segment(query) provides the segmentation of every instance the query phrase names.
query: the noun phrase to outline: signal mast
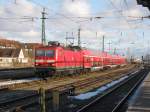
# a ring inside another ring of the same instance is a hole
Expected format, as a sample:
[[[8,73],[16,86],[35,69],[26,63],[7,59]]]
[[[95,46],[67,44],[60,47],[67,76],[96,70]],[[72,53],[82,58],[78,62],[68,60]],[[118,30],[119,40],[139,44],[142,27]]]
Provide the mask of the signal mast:
[[[49,18],[46,18],[45,15],[46,15],[45,8],[43,8],[42,15],[42,19],[41,17],[42,23],[42,36],[41,41],[42,45],[46,45],[46,41],[45,30],[45,20]]]

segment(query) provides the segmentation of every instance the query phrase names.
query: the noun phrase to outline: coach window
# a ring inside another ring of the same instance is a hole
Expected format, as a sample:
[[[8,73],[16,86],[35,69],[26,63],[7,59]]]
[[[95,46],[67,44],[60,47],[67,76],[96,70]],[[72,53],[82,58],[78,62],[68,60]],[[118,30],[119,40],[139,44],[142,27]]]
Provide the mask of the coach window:
[[[55,54],[54,50],[46,50],[45,53],[47,57],[54,57],[54,52]]]

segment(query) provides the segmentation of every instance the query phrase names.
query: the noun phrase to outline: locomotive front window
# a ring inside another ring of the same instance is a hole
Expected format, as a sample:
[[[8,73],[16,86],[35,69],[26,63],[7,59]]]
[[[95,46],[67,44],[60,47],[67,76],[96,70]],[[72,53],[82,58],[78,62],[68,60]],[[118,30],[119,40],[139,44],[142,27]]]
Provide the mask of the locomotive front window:
[[[45,53],[46,56],[49,57],[54,57],[55,52],[53,51],[55,50],[46,50]]]
[[[36,52],[36,56],[45,56],[45,51],[43,50],[37,50]]]

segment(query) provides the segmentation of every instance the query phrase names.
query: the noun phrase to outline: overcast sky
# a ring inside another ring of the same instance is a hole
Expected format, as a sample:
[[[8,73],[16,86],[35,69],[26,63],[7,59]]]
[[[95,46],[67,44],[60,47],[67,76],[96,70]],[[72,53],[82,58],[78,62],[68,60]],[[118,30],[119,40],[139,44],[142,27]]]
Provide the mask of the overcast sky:
[[[149,36],[150,36],[149,32],[150,28],[150,19],[139,19],[143,16],[148,16],[150,12],[145,8],[139,5],[137,5],[136,0],[15,0],[0,0],[0,37],[16,40],[24,42],[41,42],[41,20],[40,20],[42,8],[45,7],[47,15],[45,16],[49,19],[46,20],[46,35],[47,41],[51,41],[56,40],[65,43],[66,33],[68,31],[68,36],[72,36],[72,32],[75,39],[75,44],[77,41],[77,31],[80,26],[81,30],[81,34],[82,46],[94,49],[101,50],[102,46],[102,36],[105,35],[105,49],[109,52],[109,42],[110,44],[111,51],[116,48],[118,53],[124,54],[137,55],[139,56],[145,54],[148,50],[148,44],[150,40]],[[101,17],[103,18],[94,19],[94,17]],[[35,19],[29,19],[33,17]]]

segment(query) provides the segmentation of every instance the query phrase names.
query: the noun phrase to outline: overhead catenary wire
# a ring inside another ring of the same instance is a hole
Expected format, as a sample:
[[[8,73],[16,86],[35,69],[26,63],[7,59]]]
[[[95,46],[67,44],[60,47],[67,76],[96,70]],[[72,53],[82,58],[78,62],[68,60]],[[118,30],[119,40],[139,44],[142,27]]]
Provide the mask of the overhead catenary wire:
[[[3,17],[3,18],[0,18],[0,20],[5,20],[6,21],[6,20],[9,20],[10,21],[11,20],[13,23],[14,21],[12,21],[12,20],[16,20],[15,22],[17,22],[18,21],[18,24],[19,22],[34,22],[34,19],[41,19],[39,17],[23,16],[23,17],[14,17],[14,18],[11,18],[10,17],[8,18],[8,17]],[[48,19],[54,19],[55,20],[56,18],[48,18]],[[66,24],[68,25],[69,28],[71,25]],[[67,26],[63,24],[63,26]],[[61,25],[62,23],[59,22]],[[18,4],[19,5],[19,4]],[[69,17],[68,17],[69,18]],[[58,23],[58,22],[57,23]],[[63,22],[64,23],[64,22]]]
[[[127,0],[123,0],[125,5],[126,5],[126,8],[129,9],[128,3]]]
[[[59,13],[58,13],[51,9],[41,4],[36,2],[33,0],[27,0],[31,2],[32,2],[37,5],[41,7],[42,8],[44,8],[50,11],[55,13],[55,14],[63,17],[68,20],[74,24],[78,25],[77,24],[76,21],[72,20],[71,18]],[[66,22],[60,23],[60,20],[59,23],[57,21],[57,25],[58,24],[65,26],[63,25],[64,23],[66,27],[67,24],[67,27],[73,28],[71,26],[73,25],[68,25]],[[49,18],[47,19],[51,19],[53,18]],[[52,22],[51,20],[50,22]]]
[[[0,21],[4,21],[11,22],[9,21],[17,23],[22,22],[34,22],[36,20],[40,19],[40,17],[24,16],[20,17],[0,17]],[[38,2],[35,2],[33,3],[41,7],[45,7],[46,6],[41,6],[43,5],[36,3]],[[54,18],[47,18],[50,19],[56,19]],[[31,1],[33,0],[29,0],[27,1]],[[19,5],[18,3],[17,5]],[[48,8],[47,7],[47,9],[48,9]],[[69,27],[69,26],[68,25],[68,27]]]
[[[48,8],[45,6],[39,3],[34,0],[27,0],[31,2],[32,2],[37,5],[41,7],[42,9],[42,7],[46,8],[46,9],[51,11],[60,16],[65,17],[63,18],[67,19],[72,22],[78,24],[82,23],[80,22],[90,21],[94,19],[101,19],[106,17],[97,16],[93,17],[70,17],[60,13],[56,12],[52,9]],[[25,17],[27,18],[20,18],[21,19],[40,19],[37,17],[27,17],[29,18]],[[9,19],[7,20],[12,19],[10,18],[1,18],[1,21],[3,19],[4,20]],[[73,19],[85,19],[83,20],[76,20],[76,21]],[[51,18],[53,17],[47,19],[54,19],[54,20],[58,18]],[[19,18],[11,18],[13,19],[19,19]],[[118,13],[120,10],[117,10]],[[88,20],[85,20],[86,19]]]
[[[65,14],[59,13],[54,11],[53,9],[51,9],[39,3],[35,2],[35,0],[27,0],[29,1],[32,2],[42,7],[43,7],[47,9],[50,11],[54,12],[55,14],[65,18],[66,19],[76,24],[79,24],[80,22],[82,22],[82,21],[77,21],[72,18],[88,19],[87,21],[89,20],[92,20],[92,19],[100,19],[105,17],[101,17],[101,16],[92,16],[92,17],[70,17],[65,15]],[[84,21],[84,20],[83,21]]]
[[[77,23],[75,21],[68,17],[60,13],[54,11],[54,10],[47,7],[39,3],[34,1],[35,0],[27,0],[31,2],[32,2],[37,5],[41,7],[42,8],[44,8],[55,13],[57,15],[62,16],[74,23]]]
[[[77,24],[77,25],[81,23],[81,22],[85,22],[88,21],[86,22],[90,21],[90,16],[89,18],[87,17],[70,17],[59,12],[59,13],[55,11],[52,9],[50,9],[50,8],[43,5],[34,0],[27,0],[31,2],[32,2],[37,5],[41,7],[44,7],[48,10],[55,13],[55,14],[60,16],[72,22],[73,23]],[[62,25],[63,25],[66,24],[67,26],[68,27],[72,26],[70,25],[68,25],[64,22],[61,21],[61,22],[58,22]],[[121,14],[123,13],[119,10],[118,11],[118,7],[117,10],[114,12],[117,12]],[[27,19],[29,19],[29,22],[32,18],[33,17]],[[82,20],[79,20],[81,21],[76,20],[77,18]],[[50,19],[54,19],[55,21],[55,18],[48,18]],[[123,15],[121,16],[124,17],[126,19]],[[129,22],[127,20],[125,21]],[[131,27],[130,24],[129,27]],[[8,18],[8,20],[9,20],[9,19]],[[86,19],[87,19],[87,20],[86,21]],[[51,22],[52,22],[52,21],[51,20]],[[130,23],[128,23],[128,24],[129,24]],[[62,24],[61,23],[62,22]]]
[[[76,23],[76,21],[71,18],[79,18],[86,19],[90,19],[92,17],[70,17],[65,15],[61,13],[56,12],[52,9],[48,8],[47,6],[43,5],[40,3],[34,0],[28,0],[26,1],[32,2],[38,6],[41,6],[39,7],[44,8],[53,12],[58,15],[66,18],[67,19]],[[120,10],[117,9],[115,12],[121,13]],[[124,2],[127,6],[128,4],[126,0],[124,0],[124,1]],[[112,4],[114,3],[110,0]],[[15,4],[16,2],[16,0],[15,0]],[[106,12],[105,11],[105,13],[106,13]],[[122,16],[123,16],[123,15],[122,14]],[[55,18],[54,17],[54,19],[55,19]]]
[[[118,12],[118,13],[127,24],[129,28],[134,29],[136,29],[132,27],[126,18],[122,13]],[[108,0],[113,7],[114,8],[117,10],[119,10],[112,1],[113,0]],[[131,30],[134,35],[136,35],[136,37],[139,37],[139,34],[138,36],[134,30]]]

